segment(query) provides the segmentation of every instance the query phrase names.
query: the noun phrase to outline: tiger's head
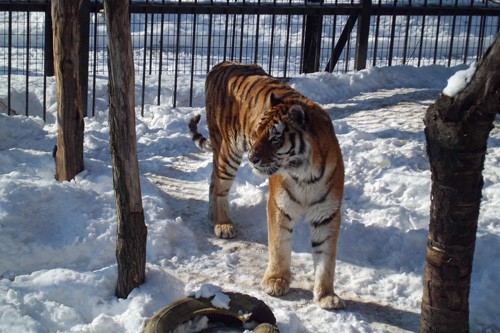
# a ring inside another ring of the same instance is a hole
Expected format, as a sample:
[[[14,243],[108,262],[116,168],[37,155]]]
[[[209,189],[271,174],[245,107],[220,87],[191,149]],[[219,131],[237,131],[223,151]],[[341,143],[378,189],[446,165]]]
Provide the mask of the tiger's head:
[[[308,116],[301,104],[291,101],[285,101],[271,93],[271,107],[262,118],[255,132],[254,139],[248,154],[248,158],[254,169],[259,174],[265,176],[270,176],[279,171],[287,171],[296,172],[302,167],[306,167],[309,162],[310,148],[306,139],[307,135],[306,131],[308,124]]]

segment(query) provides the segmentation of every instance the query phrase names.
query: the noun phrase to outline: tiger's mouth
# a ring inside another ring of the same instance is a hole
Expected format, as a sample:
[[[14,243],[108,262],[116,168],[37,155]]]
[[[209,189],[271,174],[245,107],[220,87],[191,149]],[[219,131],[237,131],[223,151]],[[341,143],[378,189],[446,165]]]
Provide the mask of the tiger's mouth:
[[[256,164],[250,163],[252,167],[253,172],[259,176],[263,177],[267,177],[271,176],[281,170],[288,171],[296,170],[304,165],[304,161],[300,159],[296,159],[289,161],[287,165],[282,166],[274,165],[261,165],[261,163]]]
[[[280,170],[280,168],[276,166],[263,166],[251,164],[253,173],[254,173],[259,176],[262,177],[266,178],[271,176]]]

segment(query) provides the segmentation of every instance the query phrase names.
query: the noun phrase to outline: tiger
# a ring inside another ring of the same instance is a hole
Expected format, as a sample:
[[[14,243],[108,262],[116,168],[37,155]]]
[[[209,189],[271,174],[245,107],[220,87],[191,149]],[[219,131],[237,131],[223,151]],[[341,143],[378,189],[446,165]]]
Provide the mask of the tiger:
[[[342,309],[345,305],[343,301],[334,291],[334,280],[337,246],[341,224],[341,207],[344,185],[344,166],[342,154],[330,117],[324,109],[298,92],[283,80],[269,75],[259,65],[230,62],[222,62],[211,69],[206,78],[205,93],[208,139],[198,132],[198,126],[201,116],[196,114],[189,122],[188,129],[192,140],[200,149],[213,152],[213,167],[209,189],[209,219],[213,223],[215,235],[220,238],[235,238],[236,230],[228,211],[228,195],[243,156],[247,151],[247,159],[256,173],[269,178],[269,192],[267,202],[268,248],[268,263],[261,285],[268,294],[275,296],[285,295],[289,292],[291,280],[291,242],[294,223],[302,217],[310,225],[314,276],[313,294],[315,303],[322,309]]]

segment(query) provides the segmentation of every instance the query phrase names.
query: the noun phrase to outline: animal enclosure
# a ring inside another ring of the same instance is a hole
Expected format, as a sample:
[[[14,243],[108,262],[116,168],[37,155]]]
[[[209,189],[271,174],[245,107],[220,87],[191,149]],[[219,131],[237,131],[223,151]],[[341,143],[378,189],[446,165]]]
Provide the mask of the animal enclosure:
[[[157,104],[170,104],[174,106],[193,106],[200,97],[193,95],[193,82],[204,79],[207,72],[212,66],[224,60],[233,60],[248,63],[257,63],[272,75],[286,78],[306,72],[323,71],[345,72],[370,67],[403,65],[426,66],[434,64],[454,66],[475,61],[482,55],[500,29],[500,5],[490,0],[420,0],[416,1],[358,0],[305,0],[182,1],[133,1],[130,5],[138,105],[144,114],[144,103],[152,99]],[[44,96],[51,87],[49,78],[53,75],[53,64],[50,1],[11,1],[0,1],[0,76],[5,83],[0,88],[0,112],[46,116],[46,102],[36,105],[30,103],[30,80],[44,80]],[[107,76],[107,57],[106,32],[102,1],[85,1],[85,10],[80,14],[83,28],[81,50],[89,50],[82,53],[82,68],[88,79],[83,85],[87,84],[88,100],[87,115],[94,115],[96,81]],[[188,100],[177,100],[179,89],[190,89]],[[145,87],[157,86],[156,96],[145,96]]]

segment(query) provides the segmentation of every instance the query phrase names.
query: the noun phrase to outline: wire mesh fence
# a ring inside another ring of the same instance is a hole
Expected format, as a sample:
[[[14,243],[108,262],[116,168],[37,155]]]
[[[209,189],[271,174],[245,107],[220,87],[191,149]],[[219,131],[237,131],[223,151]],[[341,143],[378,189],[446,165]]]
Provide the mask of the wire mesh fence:
[[[379,0],[372,3],[356,0],[255,0],[161,1],[131,2],[131,31],[137,87],[143,91],[137,103],[143,107],[146,100],[144,94],[146,85],[156,84],[157,89],[154,104],[193,105],[192,85],[195,80],[203,80],[208,70],[220,61],[229,60],[259,64],[273,76],[290,77],[305,72],[305,59],[314,55],[315,71],[331,70],[344,73],[356,69],[356,56],[360,55],[359,40],[366,37],[366,67],[402,65],[423,66],[434,64],[452,66],[475,61],[481,56],[500,30],[500,5],[490,0]],[[34,115],[33,106],[29,105],[30,80],[45,79],[50,73],[51,61],[50,0],[10,1],[0,1],[0,76],[6,84],[0,85],[0,102],[7,107],[0,108],[0,112]],[[88,40],[89,114],[94,114],[96,78],[107,76],[107,38],[102,2],[89,1]],[[306,25],[309,16],[319,20],[321,25],[318,33],[317,50],[311,50],[306,41],[307,37]],[[361,35],[358,24],[362,15],[369,15],[369,27],[365,36]],[[179,101],[176,96],[181,84],[183,89],[191,89],[188,100]],[[338,55],[332,66],[332,56],[336,51]],[[165,88],[173,93],[164,95]],[[345,45],[339,42],[345,36]],[[45,104],[42,115],[45,119]]]

